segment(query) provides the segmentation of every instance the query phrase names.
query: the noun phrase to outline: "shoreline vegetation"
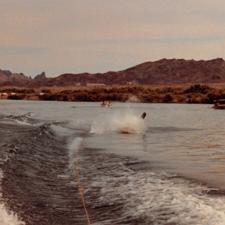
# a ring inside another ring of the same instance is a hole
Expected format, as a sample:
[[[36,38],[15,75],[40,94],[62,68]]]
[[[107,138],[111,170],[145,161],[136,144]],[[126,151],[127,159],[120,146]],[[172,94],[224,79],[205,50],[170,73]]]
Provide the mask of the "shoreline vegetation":
[[[134,86],[129,85],[121,86],[117,85],[107,86],[108,85],[97,87],[99,86],[85,87],[87,86],[79,87],[54,87],[30,88],[8,87],[0,87],[0,99],[23,100],[35,100],[58,101],[84,101],[95,102],[108,101],[131,102],[156,103],[195,103],[212,104],[216,100],[221,99],[225,99],[225,86],[219,85],[192,84],[190,85],[173,85],[169,86],[161,85],[132,85]]]

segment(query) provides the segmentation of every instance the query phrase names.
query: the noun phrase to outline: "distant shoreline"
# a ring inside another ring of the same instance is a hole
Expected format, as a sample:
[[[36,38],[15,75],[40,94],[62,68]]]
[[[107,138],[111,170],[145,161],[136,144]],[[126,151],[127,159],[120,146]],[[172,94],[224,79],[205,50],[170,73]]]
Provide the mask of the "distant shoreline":
[[[156,86],[142,85],[136,85],[132,86],[128,85],[124,86],[106,86],[100,87],[96,86],[90,87],[54,87],[32,88],[4,87],[0,87],[0,99],[23,100],[37,100],[60,101],[82,101],[95,102],[108,101],[131,102],[156,103],[196,103],[211,104],[218,99],[225,98],[225,87],[221,86],[198,84],[194,84],[190,85],[174,85],[168,86],[160,85]]]

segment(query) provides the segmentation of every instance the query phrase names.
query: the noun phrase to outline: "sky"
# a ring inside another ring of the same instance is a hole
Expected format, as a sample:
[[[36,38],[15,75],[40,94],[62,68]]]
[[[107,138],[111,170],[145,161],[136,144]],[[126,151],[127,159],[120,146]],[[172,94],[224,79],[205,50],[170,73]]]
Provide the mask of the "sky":
[[[122,70],[143,62],[158,60],[162,58],[209,59],[221,57],[225,59],[225,0],[219,0],[96,0],[0,0],[0,68],[23,73],[33,76],[43,71],[49,76],[55,76],[67,72],[77,73],[86,72],[90,73]]]

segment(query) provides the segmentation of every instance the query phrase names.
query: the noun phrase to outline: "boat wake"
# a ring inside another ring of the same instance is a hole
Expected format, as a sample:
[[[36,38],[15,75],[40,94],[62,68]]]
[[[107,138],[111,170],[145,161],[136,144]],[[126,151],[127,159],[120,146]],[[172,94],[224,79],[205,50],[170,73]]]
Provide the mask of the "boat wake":
[[[83,174],[84,178],[83,182],[86,188],[87,199],[92,209],[92,216],[99,219],[103,225],[116,224],[141,224],[146,225],[151,224],[155,225],[164,224],[172,224],[187,225],[192,224],[201,225],[205,224],[210,225],[223,225],[225,220],[225,197],[220,198],[207,194],[210,190],[210,188],[197,183],[175,175],[158,172],[152,172],[149,163],[137,160],[131,158],[121,157],[112,154],[104,155],[93,149],[85,149],[81,154],[85,155],[81,170]],[[91,165],[87,162],[92,161]],[[100,166],[98,162],[101,162]]]
[[[103,139],[94,139],[101,137],[103,133],[110,133],[109,138],[113,137],[112,133],[120,133],[125,126],[134,129],[136,133],[142,133],[145,129],[144,121],[134,113],[117,112],[100,118],[91,123],[89,131],[87,123],[82,126],[79,122],[63,121],[43,121],[34,119],[31,115],[22,115],[18,117],[4,116],[0,117],[0,148],[0,168],[2,173],[1,184],[0,225],[19,225],[23,224],[32,225],[40,224],[69,225],[82,225],[86,223],[85,213],[79,193],[79,185],[82,184],[83,192],[88,212],[91,218],[92,223],[97,225],[150,225],[163,225],[167,224],[182,225],[192,224],[197,225],[223,225],[225,220],[225,198],[222,191],[218,190],[220,197],[210,194],[216,192],[208,187],[182,177],[155,169],[150,161],[144,161],[134,157],[122,156],[122,154],[113,154],[107,149],[94,148],[93,142],[97,140],[97,144],[102,144]],[[154,128],[152,134],[161,132],[161,128]],[[121,139],[130,140],[130,137],[120,135]],[[26,124],[18,123],[18,120],[26,120]],[[80,179],[78,182],[76,173],[78,168]],[[175,129],[169,128],[173,133]],[[117,139],[119,135],[114,135]]]

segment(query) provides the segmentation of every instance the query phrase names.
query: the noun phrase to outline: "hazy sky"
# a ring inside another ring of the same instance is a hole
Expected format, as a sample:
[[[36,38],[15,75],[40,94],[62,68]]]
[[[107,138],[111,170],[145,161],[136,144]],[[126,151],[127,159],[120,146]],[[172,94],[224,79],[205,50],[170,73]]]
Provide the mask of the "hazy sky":
[[[209,59],[219,57],[225,57],[225,0],[220,0],[0,0],[0,68],[9,69],[15,72],[23,72],[30,76],[45,70],[48,76],[54,76],[64,72],[103,72],[111,70],[121,70],[142,62],[156,60],[163,58]]]

